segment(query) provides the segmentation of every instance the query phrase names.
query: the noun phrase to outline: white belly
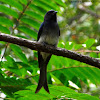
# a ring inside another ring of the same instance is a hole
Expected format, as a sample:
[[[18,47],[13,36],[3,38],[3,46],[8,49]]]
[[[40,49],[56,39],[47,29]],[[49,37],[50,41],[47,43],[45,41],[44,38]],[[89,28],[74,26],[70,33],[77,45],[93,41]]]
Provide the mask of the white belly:
[[[42,56],[44,60],[45,61],[50,54],[49,53],[41,52],[40,53]]]
[[[41,36],[39,40],[38,41],[38,42],[43,43],[47,43],[49,45],[55,45],[55,47],[58,43],[58,37],[50,36],[44,35],[46,36]],[[44,60],[48,59],[47,58],[50,54],[49,53],[41,52],[41,54]]]
[[[41,36],[38,42],[43,43],[44,42],[45,43],[46,42],[49,46],[49,44],[52,45],[57,45],[58,43],[58,37],[52,36],[47,35],[49,36],[47,36],[46,34],[45,36]]]

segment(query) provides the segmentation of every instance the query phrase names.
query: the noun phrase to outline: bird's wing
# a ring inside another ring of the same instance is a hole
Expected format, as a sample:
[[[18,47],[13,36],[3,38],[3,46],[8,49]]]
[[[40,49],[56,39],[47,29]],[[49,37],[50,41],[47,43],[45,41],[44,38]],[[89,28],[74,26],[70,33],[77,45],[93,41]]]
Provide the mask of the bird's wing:
[[[38,34],[37,41],[38,41],[43,31],[44,22],[43,22],[40,27]]]
[[[43,31],[44,22],[43,22],[40,27],[38,34],[37,41],[38,41]],[[41,54],[40,53],[39,51],[38,53],[38,57],[39,69],[42,62],[43,64],[43,59]]]
[[[60,35],[60,28],[59,30],[59,37]]]

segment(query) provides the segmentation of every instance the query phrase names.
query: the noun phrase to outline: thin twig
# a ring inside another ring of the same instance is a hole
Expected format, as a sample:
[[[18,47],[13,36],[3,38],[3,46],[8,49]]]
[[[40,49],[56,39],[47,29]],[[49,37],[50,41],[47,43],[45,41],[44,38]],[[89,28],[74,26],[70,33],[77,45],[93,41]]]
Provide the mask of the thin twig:
[[[83,5],[79,4],[78,7],[79,9],[95,17],[96,18],[100,18],[100,15],[99,15],[92,11],[84,7]]]
[[[12,36],[13,31],[18,27],[19,23],[19,21],[28,7],[31,2],[31,0],[29,0],[29,1],[26,6],[25,6],[23,10],[20,14],[17,20],[16,21],[15,26],[11,29],[13,29],[11,33]],[[5,49],[3,55],[1,57],[1,62],[6,52],[7,46],[8,48],[9,43],[5,44]]]
[[[100,53],[100,51],[88,50],[78,50],[76,51],[75,49],[75,52],[82,52],[89,53],[93,52],[96,53]]]
[[[32,0],[29,0],[29,1],[26,6],[25,6],[23,10],[20,14],[16,22],[16,25],[13,29],[17,28],[18,26],[19,21],[28,7],[30,5],[31,1]]]
[[[46,72],[51,72],[64,69],[74,68],[83,67],[88,67],[86,66],[73,66],[69,67],[64,67],[56,69],[50,70],[49,70]],[[40,74],[34,74],[36,75],[27,76],[25,79],[37,76]],[[89,67],[91,67],[90,65]]]

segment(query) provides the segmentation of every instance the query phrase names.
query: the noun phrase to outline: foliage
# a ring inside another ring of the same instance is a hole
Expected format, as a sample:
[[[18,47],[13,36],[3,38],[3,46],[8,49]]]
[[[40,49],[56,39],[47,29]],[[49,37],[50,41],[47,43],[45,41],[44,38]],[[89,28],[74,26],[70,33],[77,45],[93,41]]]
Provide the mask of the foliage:
[[[17,100],[30,100],[43,99],[43,100],[47,99],[51,99],[55,100],[57,99],[70,100],[74,99],[81,100],[99,100],[99,91],[96,95],[92,96],[90,95],[93,95],[93,91],[91,91],[91,84],[94,84],[97,88],[94,90],[97,91],[100,84],[100,69],[88,65],[71,59],[60,57],[55,56],[53,55],[48,65],[48,76],[47,74],[50,91],[50,94],[46,93],[47,92],[43,89],[37,94],[34,93],[35,90],[37,85],[39,76],[37,72],[39,71],[37,57],[37,53],[36,51],[32,51],[24,47],[21,47],[17,45],[11,44],[7,44],[6,42],[0,41],[0,53],[1,57],[3,56],[3,59],[1,59],[0,66],[0,91],[2,91],[6,96],[5,100],[6,99]],[[75,51],[96,58],[100,58],[100,53],[96,52],[100,42],[99,34],[100,32],[100,19],[94,17],[90,14],[81,11],[78,7],[79,4],[85,5],[85,4],[84,0],[80,3],[79,0],[73,1],[75,0],[18,0],[0,0],[0,32],[7,34],[10,34],[15,36],[32,40],[36,40],[37,38],[37,33],[39,29],[40,25],[43,21],[44,16],[47,11],[52,9],[58,11],[58,21],[60,28],[61,32],[61,36],[59,42],[58,47],[64,48],[66,49]],[[91,5],[85,7],[98,14],[100,14],[98,10],[100,8],[98,0],[93,1],[91,0],[91,1]],[[7,47],[6,52],[5,50],[6,46]],[[86,0],[87,2],[90,1],[90,0]],[[5,51],[5,55],[4,56],[3,54]],[[73,85],[71,84],[69,83],[73,83]],[[85,90],[85,93],[81,93],[84,92]],[[77,92],[74,91],[76,90]],[[90,94],[85,94],[88,93]]]

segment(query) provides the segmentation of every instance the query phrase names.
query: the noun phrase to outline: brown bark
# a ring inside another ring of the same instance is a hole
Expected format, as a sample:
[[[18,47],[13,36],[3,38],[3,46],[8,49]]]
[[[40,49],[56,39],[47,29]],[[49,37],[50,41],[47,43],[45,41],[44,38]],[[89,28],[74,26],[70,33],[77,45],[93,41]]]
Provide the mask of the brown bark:
[[[55,48],[51,46],[45,46],[42,44],[38,43],[38,42],[25,39],[24,39],[17,37],[6,34],[0,34],[0,41],[3,41],[15,44],[29,48],[33,50],[35,50],[49,53],[59,56],[61,56],[73,59],[87,64],[94,66],[98,68],[100,68],[100,60],[94,58],[84,55],[74,52],[72,52],[72,51],[61,48]]]

